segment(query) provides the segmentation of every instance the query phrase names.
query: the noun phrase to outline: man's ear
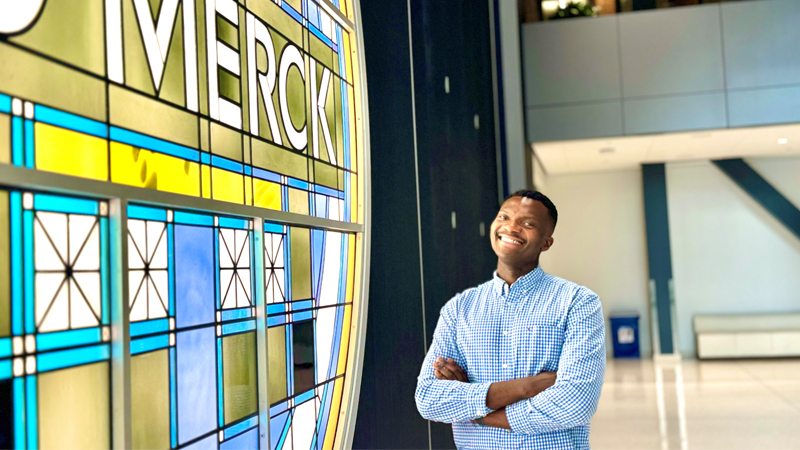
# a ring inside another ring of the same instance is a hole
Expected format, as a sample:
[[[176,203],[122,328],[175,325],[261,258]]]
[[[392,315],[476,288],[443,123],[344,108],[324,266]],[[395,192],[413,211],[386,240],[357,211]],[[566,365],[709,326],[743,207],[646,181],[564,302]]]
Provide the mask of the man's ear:
[[[547,251],[553,244],[554,242],[553,236],[546,238],[541,248],[541,252]]]

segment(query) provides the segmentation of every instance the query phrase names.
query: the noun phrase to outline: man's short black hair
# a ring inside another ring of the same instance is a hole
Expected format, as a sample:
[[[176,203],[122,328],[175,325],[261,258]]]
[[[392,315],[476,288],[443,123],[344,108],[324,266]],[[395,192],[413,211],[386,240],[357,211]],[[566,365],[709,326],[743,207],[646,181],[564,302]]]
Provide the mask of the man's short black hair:
[[[524,197],[541,202],[548,210],[548,215],[553,219],[553,227],[555,228],[558,218],[558,213],[556,208],[552,201],[545,195],[538,191],[526,190],[518,190],[505,199],[507,200],[514,197]]]

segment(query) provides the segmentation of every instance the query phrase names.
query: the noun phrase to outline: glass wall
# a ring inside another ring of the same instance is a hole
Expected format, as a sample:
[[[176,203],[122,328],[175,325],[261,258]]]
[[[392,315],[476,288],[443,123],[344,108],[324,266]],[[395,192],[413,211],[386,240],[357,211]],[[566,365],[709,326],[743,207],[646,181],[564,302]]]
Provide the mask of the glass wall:
[[[219,448],[322,449],[342,447],[359,355],[354,343],[366,317],[360,300],[363,281],[366,182],[356,8],[349,0],[37,0],[0,6],[0,227],[0,448]]]

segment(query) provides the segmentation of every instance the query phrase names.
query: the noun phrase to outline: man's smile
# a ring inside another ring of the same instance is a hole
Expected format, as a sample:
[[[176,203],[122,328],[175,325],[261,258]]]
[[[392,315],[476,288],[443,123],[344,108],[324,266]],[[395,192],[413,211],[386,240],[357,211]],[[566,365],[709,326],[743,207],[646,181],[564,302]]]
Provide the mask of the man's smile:
[[[503,242],[515,245],[522,245],[526,242],[524,240],[516,237],[514,237],[507,235],[498,233],[496,236],[498,240],[499,240]]]

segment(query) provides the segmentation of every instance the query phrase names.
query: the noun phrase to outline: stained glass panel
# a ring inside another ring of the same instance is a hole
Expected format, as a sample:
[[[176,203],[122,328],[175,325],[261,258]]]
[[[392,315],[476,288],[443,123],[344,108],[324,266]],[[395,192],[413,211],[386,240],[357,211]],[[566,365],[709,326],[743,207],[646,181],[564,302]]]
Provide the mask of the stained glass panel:
[[[253,296],[253,233],[251,220],[132,204],[128,208],[128,262],[131,350],[135,367],[149,373],[149,377],[163,382],[148,385],[133,378],[132,396],[143,399],[142,408],[160,408],[159,412],[169,411],[169,415],[150,432],[158,437],[166,429],[170,448],[179,448],[215,435],[221,446],[235,437],[258,425],[255,326],[255,302]],[[152,413],[134,425],[134,431],[146,428],[156,414]],[[142,444],[157,438],[142,432]],[[138,359],[157,354],[158,363]]]
[[[334,447],[346,371],[356,278],[360,231],[349,235],[321,228],[360,230],[360,226],[339,223],[363,221],[363,195],[357,181],[361,152],[361,91],[352,6],[348,1],[282,0],[249,2],[230,0],[65,0],[41,3],[35,14],[5,25],[0,32],[0,159],[3,170],[58,173],[37,186],[52,193],[0,187],[0,448],[109,448],[129,445],[133,448],[259,448],[269,428],[271,448],[318,449]],[[166,195],[158,207],[144,189],[203,198],[201,208],[214,209],[215,201],[263,207],[264,216],[295,222],[252,229],[258,210],[246,218],[225,216],[221,211],[249,214],[229,205],[208,213],[178,196]],[[129,380],[130,399],[110,389],[113,380]],[[105,184],[77,183],[74,177],[125,185],[111,190]],[[109,217],[109,203],[128,207]],[[15,3],[0,2],[1,17]],[[256,358],[266,347],[267,362]],[[117,414],[130,422],[118,427]],[[112,191],[123,198],[105,201]],[[87,198],[62,194],[82,191]],[[304,215],[307,219],[271,211]]]
[[[265,265],[265,280],[278,280],[275,267],[287,260],[289,287],[286,295],[280,295],[276,289],[267,284],[267,314],[269,357],[269,391],[271,448],[276,449],[304,449],[313,444],[313,448],[332,448],[341,400],[346,349],[349,341],[349,324],[353,298],[355,239],[353,235],[323,230],[266,223],[264,227]]]
[[[89,0],[69,0],[44,5],[43,12],[5,43],[0,42],[0,103],[19,103],[23,108],[0,108],[0,136],[9,134],[12,154],[0,161],[35,169],[165,191],[330,218],[312,203],[304,207],[289,198],[290,191],[272,187],[269,198],[264,200],[265,183],[292,187],[311,195],[321,195],[348,203],[352,194],[320,169],[319,184],[306,182],[302,188],[291,183],[314,177],[306,171],[306,161],[319,161],[352,174],[357,170],[348,157],[356,152],[355,98],[347,94],[359,85],[352,72],[352,33],[327,9],[312,0],[237,3],[232,0],[179,0],[166,2],[164,10],[151,8],[147,0],[106,0],[104,8]],[[353,220],[339,210],[335,220]],[[81,34],[64,31],[80,28]],[[338,7],[347,15],[343,2]]]
[[[10,282],[2,296],[10,300],[0,312],[0,332],[0,377],[2,382],[0,427],[6,430],[2,439],[7,447],[26,448],[93,448],[110,446],[110,374],[109,283],[108,204],[96,200],[0,189],[0,222],[4,237],[0,241],[0,255],[6,262],[1,269]]]

